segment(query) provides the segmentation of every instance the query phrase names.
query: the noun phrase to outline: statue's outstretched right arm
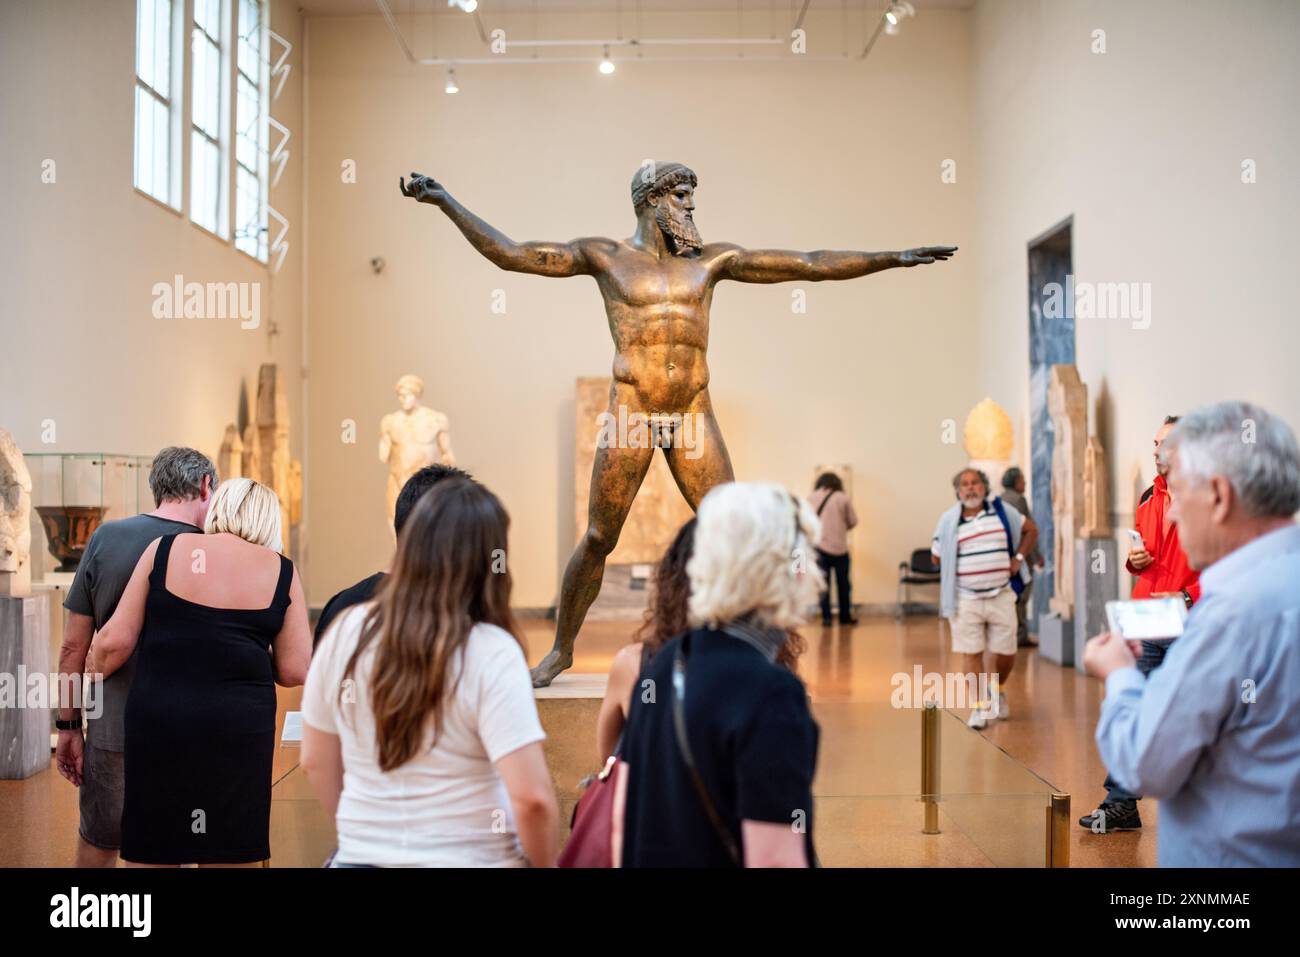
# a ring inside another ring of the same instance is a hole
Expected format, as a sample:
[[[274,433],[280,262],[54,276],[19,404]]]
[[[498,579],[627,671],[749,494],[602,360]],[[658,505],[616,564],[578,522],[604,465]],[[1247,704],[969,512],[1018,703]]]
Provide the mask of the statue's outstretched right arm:
[[[586,274],[590,272],[582,243],[532,242],[515,242],[460,204],[436,180],[413,172],[409,184],[403,178],[399,181],[403,195],[440,207],[473,246],[486,258],[502,269],[524,273],[553,277],[565,277]]]

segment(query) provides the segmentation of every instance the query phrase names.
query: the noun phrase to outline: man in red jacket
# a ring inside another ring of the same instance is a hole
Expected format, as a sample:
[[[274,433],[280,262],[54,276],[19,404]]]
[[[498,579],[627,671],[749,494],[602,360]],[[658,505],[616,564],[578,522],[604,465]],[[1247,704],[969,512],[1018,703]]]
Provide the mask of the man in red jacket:
[[[1135,526],[1142,539],[1143,545],[1130,547],[1126,568],[1138,578],[1132,593],[1132,599],[1180,597],[1189,608],[1200,597],[1199,574],[1190,567],[1187,556],[1180,543],[1177,527],[1168,519],[1171,499],[1167,484],[1168,465],[1162,457],[1162,443],[1178,420],[1178,416],[1168,416],[1154,437],[1154,456],[1157,473],[1153,485],[1143,493],[1135,513]],[[1080,819],[1081,825],[1097,833],[1141,828],[1137,803],[1141,796],[1128,793],[1109,774],[1105,783],[1108,793],[1099,809]],[[1142,641],[1143,652],[1136,664],[1144,677],[1161,664],[1173,639]]]

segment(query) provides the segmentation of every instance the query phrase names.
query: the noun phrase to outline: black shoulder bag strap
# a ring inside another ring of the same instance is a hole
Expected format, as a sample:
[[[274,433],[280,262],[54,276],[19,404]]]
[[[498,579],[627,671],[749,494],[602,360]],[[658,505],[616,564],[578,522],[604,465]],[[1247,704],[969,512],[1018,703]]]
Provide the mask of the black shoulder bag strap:
[[[738,867],[743,866],[743,861],[732,834],[722,822],[695,764],[686,733],[685,702],[686,661],[683,649],[685,640],[677,648],[673,665],[673,688],[672,703],[674,730],[679,749],[698,797],[712,825],[733,863]]]
[[[822,513],[835,493],[835,490],[830,490],[816,511],[818,518]]]

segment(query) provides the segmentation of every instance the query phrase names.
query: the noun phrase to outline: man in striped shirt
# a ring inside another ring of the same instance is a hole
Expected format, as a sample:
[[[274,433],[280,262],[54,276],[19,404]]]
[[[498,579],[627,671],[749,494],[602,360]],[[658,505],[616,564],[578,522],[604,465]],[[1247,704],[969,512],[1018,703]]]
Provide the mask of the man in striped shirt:
[[[953,651],[960,659],[963,674],[984,674],[985,652],[992,653],[997,686],[990,701],[977,703],[967,724],[981,730],[991,718],[1008,718],[1009,711],[1003,687],[1014,666],[1017,644],[1016,594],[1011,579],[1024,577],[1024,554],[1033,550],[1038,532],[1033,522],[1000,498],[990,498],[988,479],[978,469],[963,469],[952,482],[959,501],[939,519],[932,542],[932,559],[941,571],[941,615],[950,619]]]

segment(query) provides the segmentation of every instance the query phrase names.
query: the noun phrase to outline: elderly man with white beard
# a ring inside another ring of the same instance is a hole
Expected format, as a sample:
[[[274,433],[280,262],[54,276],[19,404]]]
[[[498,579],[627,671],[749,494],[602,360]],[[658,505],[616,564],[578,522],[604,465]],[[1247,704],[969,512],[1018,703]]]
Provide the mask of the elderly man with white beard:
[[[940,569],[940,614],[950,620],[953,653],[962,661],[962,674],[985,674],[985,653],[992,654],[994,679],[988,700],[977,701],[968,720],[969,727],[982,730],[992,718],[1008,719],[1010,710],[1003,688],[1014,667],[1017,648],[1016,596],[1029,576],[1024,556],[1032,552],[1039,534],[1035,523],[999,497],[990,498],[988,477],[979,469],[967,468],[955,475],[952,482],[958,501],[940,517],[932,541],[932,560]]]
[[[1176,524],[1191,567],[1200,570],[1201,597],[1160,667],[1145,677],[1136,669],[1133,651],[1121,637],[1107,632],[1088,641],[1083,661],[1089,673],[1105,681],[1106,693],[1096,734],[1099,753],[1114,778],[1130,791],[1160,799],[1158,861],[1161,866],[1300,866],[1300,576],[1300,530],[1293,517],[1300,508],[1300,447],[1291,428],[1266,410],[1246,402],[1226,402],[1197,410],[1179,420],[1161,447],[1169,465],[1170,519]]]

